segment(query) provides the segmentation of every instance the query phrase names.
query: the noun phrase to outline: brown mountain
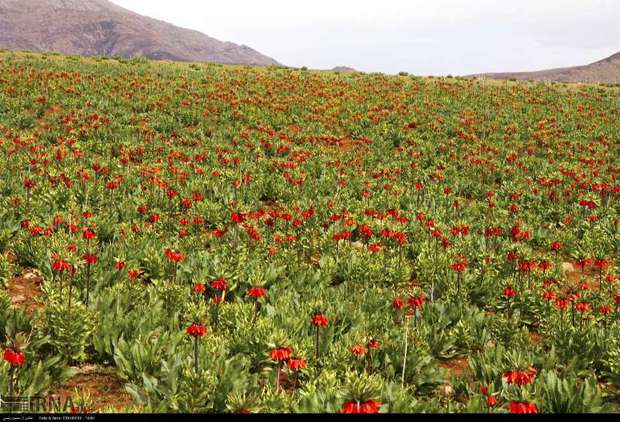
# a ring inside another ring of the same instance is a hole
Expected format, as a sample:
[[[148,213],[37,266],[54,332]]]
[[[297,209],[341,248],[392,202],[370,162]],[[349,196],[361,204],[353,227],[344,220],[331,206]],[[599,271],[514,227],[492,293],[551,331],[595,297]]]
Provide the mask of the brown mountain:
[[[332,67],[331,71],[343,73],[356,73],[357,71],[357,70],[351,67],[343,66],[337,66],[333,68]]]
[[[147,57],[153,59],[166,59],[180,61],[213,62],[228,64],[250,64],[263,65],[278,64],[275,60],[263,55],[247,46],[217,40],[197,31],[181,28],[162,21],[146,17],[130,11],[105,0],[0,0],[0,48],[44,52],[56,52],[89,56]]]
[[[531,72],[507,73],[490,73],[478,75],[473,75],[473,77],[483,77],[493,79],[505,79],[534,80],[551,81],[575,83],[620,83],[620,52],[605,59],[588,65]]]

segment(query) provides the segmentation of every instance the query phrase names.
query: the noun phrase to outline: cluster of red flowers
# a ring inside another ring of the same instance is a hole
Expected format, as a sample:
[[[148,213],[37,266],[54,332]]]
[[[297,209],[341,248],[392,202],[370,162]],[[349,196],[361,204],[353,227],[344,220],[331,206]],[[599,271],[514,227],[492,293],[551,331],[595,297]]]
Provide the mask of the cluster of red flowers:
[[[362,225],[358,227],[358,231],[362,234],[367,238],[369,238],[373,236],[374,234],[373,230],[367,225],[366,224],[362,224]]]
[[[465,236],[469,235],[470,231],[470,230],[469,226],[465,225],[460,225],[462,226],[457,226],[452,228],[449,232],[454,236],[459,236],[457,235]]]
[[[561,250],[562,246],[562,243],[557,241],[555,241],[551,243],[550,246],[552,250],[557,252],[557,251]]]
[[[589,209],[589,210],[594,209],[598,206],[597,205],[594,201],[588,200],[580,200],[579,203],[579,205],[585,207]]]
[[[306,366],[306,361],[302,358],[298,357],[294,357],[287,360],[287,367],[291,370],[295,370],[305,369],[307,365]]]
[[[329,322],[327,317],[325,315],[321,314],[317,314],[313,316],[312,320],[312,324],[317,327],[327,327]]]
[[[531,234],[529,231],[525,231],[521,230],[519,226],[513,226],[510,231],[510,235],[513,242],[518,242],[524,240],[530,240],[531,238]]]
[[[351,238],[351,232],[345,230],[338,233],[333,236],[333,240],[337,242],[341,240],[347,240]]]
[[[194,337],[201,337],[205,335],[208,331],[207,327],[201,324],[197,324],[195,323],[191,325],[186,329],[187,336],[188,335]]]
[[[375,414],[379,412],[381,405],[381,403],[373,399],[361,403],[356,401],[349,401],[344,403],[342,410],[342,414]]]
[[[538,413],[538,409],[536,404],[527,402],[514,402],[514,401],[510,403],[509,408],[510,413],[517,414],[527,414]]]
[[[3,358],[4,360],[13,366],[19,366],[25,363],[25,355],[23,352],[19,351],[15,351],[11,349],[7,349],[4,351]]]
[[[487,237],[499,236],[501,235],[503,231],[502,227],[490,227],[484,229],[484,236]]]
[[[288,347],[280,347],[272,349],[270,353],[270,357],[272,360],[280,362],[280,361],[284,361],[288,360],[291,356],[292,354],[292,350],[290,346],[286,346]]]
[[[414,310],[422,307],[426,302],[426,298],[424,294],[421,294],[417,296],[413,296],[407,299],[407,304]],[[397,297],[392,301],[392,306],[393,310],[398,311],[405,307],[405,302],[401,297]]]
[[[467,267],[467,262],[465,261],[459,261],[461,262],[456,262],[452,264],[451,265],[452,270],[455,272],[460,273],[465,271]]]
[[[97,256],[93,254],[84,254],[82,258],[87,265],[92,266],[90,265],[95,265],[97,262]]]
[[[227,281],[223,276],[211,282],[211,287],[215,290],[222,291],[227,289]]]
[[[481,391],[482,395],[487,396],[487,404],[490,408],[491,407],[497,404],[497,401],[494,395],[488,393],[488,387],[483,385],[481,388]]]
[[[69,262],[64,260],[55,260],[52,264],[52,268],[54,271],[75,273],[75,269],[73,265]]]
[[[253,298],[257,299],[263,297],[267,295],[267,289],[259,287],[253,287],[248,290],[248,295]]]
[[[512,298],[516,297],[517,293],[516,290],[509,286],[509,287],[504,288],[503,293],[504,297],[508,298]]]
[[[426,298],[422,293],[421,295],[413,297],[408,298],[408,303],[413,310],[417,309],[422,307],[426,302]]]
[[[380,233],[381,237],[385,238],[394,239],[397,241],[400,246],[403,246],[407,241],[407,236],[404,232],[398,231],[392,231],[387,229],[383,229]]]
[[[522,370],[506,371],[503,376],[508,384],[523,385],[527,385],[531,384],[536,376],[537,372],[536,368],[533,367],[528,370]]]
[[[167,258],[173,263],[177,264],[183,261],[184,257],[182,253],[174,251],[170,249],[166,249],[164,253]]]

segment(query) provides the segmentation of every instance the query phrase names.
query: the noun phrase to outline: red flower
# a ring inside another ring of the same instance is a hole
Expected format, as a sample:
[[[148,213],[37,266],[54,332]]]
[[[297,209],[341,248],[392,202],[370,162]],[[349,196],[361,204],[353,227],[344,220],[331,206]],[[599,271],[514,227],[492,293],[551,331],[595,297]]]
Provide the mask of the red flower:
[[[366,238],[369,238],[373,236],[373,231],[368,225],[364,224],[358,228],[359,232],[363,234]]]
[[[351,348],[351,352],[358,358],[366,354],[367,350],[364,346],[360,344],[356,344]]]
[[[509,371],[505,372],[503,376],[506,380],[508,384],[523,385],[527,385],[532,383],[537,373],[536,369],[532,367],[529,371]]]
[[[424,303],[426,302],[426,298],[422,295],[416,297],[412,297],[408,299],[408,303],[410,307],[414,309],[421,308]]]
[[[34,182],[30,179],[25,179],[23,184],[26,189],[29,190],[33,189],[35,186]]]
[[[123,261],[117,261],[115,264],[115,268],[120,271],[121,270],[123,270],[125,266],[125,262]]]
[[[371,252],[375,253],[379,253],[381,250],[382,243],[380,242],[378,242],[368,246],[368,248]]]
[[[560,242],[556,241],[550,244],[552,250],[557,251],[558,251],[562,248],[562,244]]]
[[[55,260],[52,265],[53,270],[62,272],[67,271],[72,273],[74,272],[74,268],[72,264],[66,261],[62,260]]]
[[[292,370],[297,370],[306,368],[306,361],[302,358],[290,358],[287,363],[287,367]]]
[[[579,302],[575,304],[575,307],[579,312],[584,313],[590,310],[590,306],[589,303],[585,302]]]
[[[551,268],[551,264],[547,261],[546,260],[538,263],[538,267],[543,271],[546,271]]]
[[[136,279],[142,274],[142,270],[137,270],[133,269],[128,271],[128,275],[129,279],[135,280]]]
[[[86,254],[82,257],[88,266],[97,264],[97,256],[92,254]]]
[[[373,349],[374,350],[379,348],[379,343],[376,339],[372,338],[371,338],[368,343],[368,345],[367,345],[369,349]]]
[[[204,293],[204,292],[206,288],[205,284],[201,283],[198,283],[193,286],[193,291],[196,293],[200,294]]]
[[[274,348],[270,353],[270,357],[271,359],[279,362],[280,361],[284,361],[290,358],[292,353],[292,350],[290,346],[286,347]]]
[[[253,287],[248,290],[248,295],[253,298],[257,299],[263,297],[267,295],[267,289],[258,287]]]
[[[488,387],[484,385],[480,388],[481,394],[486,396],[488,393]]]
[[[559,298],[555,301],[556,306],[562,311],[567,309],[569,304],[568,300]]]
[[[506,287],[503,292],[503,293],[506,298],[512,298],[516,296],[516,290],[515,290],[511,287]]]
[[[452,263],[451,267],[454,272],[460,273],[465,271],[466,269],[466,264],[467,263],[463,262]]]
[[[25,355],[22,351],[17,351],[17,352],[11,349],[6,349],[3,355],[3,359],[9,363],[13,366],[19,366],[25,363]]]
[[[195,337],[201,337],[205,335],[207,333],[208,329],[204,325],[198,324],[191,324],[186,330],[187,335]]]
[[[516,414],[521,414],[538,413],[538,409],[534,403],[520,402],[514,402],[514,401],[510,403],[509,409],[511,413]]]
[[[212,232],[213,236],[217,238],[221,238],[222,237],[226,234],[227,230],[225,229],[214,229]]]
[[[93,230],[89,229],[85,229],[83,233],[83,238],[86,240],[91,240],[95,238],[96,237],[96,233]]]
[[[317,314],[313,316],[312,320],[312,324],[317,327],[327,327],[329,322],[327,317],[325,315],[321,314]]]
[[[607,305],[601,305],[599,308],[599,312],[605,315],[606,315],[612,312],[613,310],[611,306]]]
[[[398,297],[394,299],[392,303],[392,308],[395,310],[399,310],[403,308],[404,306],[405,305],[403,300],[399,297]]]
[[[244,222],[246,218],[246,216],[245,215],[241,213],[237,213],[233,212],[232,214],[231,212],[231,220],[235,223],[239,224]]]
[[[334,241],[338,241],[348,239],[352,238],[351,237],[351,232],[344,230],[346,231],[343,231],[334,235],[333,238]]]
[[[182,262],[184,258],[183,254],[178,252],[173,251],[169,249],[167,249],[164,254],[167,256],[170,261],[176,264]]]
[[[491,407],[497,404],[497,402],[496,398],[492,395],[487,398],[487,404],[490,408]]]
[[[227,282],[226,280],[223,276],[211,282],[211,287],[215,290],[222,291],[227,289]]]
[[[341,413],[346,414],[375,414],[379,412],[381,405],[378,401],[372,399],[362,403],[355,401],[351,401],[344,403]]]
[[[594,262],[594,266],[595,266],[601,270],[605,269],[609,264],[609,261],[605,259],[596,259]]]
[[[524,261],[519,261],[518,264],[520,271],[524,272],[528,272],[533,269],[533,268],[536,264],[534,262]]]
[[[597,207],[596,203],[594,201],[586,200],[581,200],[579,203],[580,206],[584,206],[588,208],[589,209],[593,209]]]

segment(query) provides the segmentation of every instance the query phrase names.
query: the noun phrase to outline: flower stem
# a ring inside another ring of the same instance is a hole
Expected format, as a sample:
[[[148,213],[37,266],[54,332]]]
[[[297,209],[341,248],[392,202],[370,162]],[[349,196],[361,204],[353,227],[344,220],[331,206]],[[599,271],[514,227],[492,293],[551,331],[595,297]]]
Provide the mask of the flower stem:
[[[409,324],[406,318],[405,319],[405,343],[403,361],[403,366],[401,376],[401,388],[404,388],[405,375],[406,369],[407,358],[408,348],[408,340]]]
[[[198,336],[194,337],[194,369],[196,374],[198,373],[199,365],[199,361],[198,357],[199,353],[198,352]]]

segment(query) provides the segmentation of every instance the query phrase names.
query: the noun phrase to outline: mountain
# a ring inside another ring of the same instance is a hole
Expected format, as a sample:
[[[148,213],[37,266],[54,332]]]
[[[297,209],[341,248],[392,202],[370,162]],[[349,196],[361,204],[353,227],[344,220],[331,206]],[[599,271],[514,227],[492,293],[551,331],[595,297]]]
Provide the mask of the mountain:
[[[505,73],[489,73],[471,76],[479,78],[482,77],[493,79],[508,79],[533,80],[585,83],[620,83],[620,52],[607,58],[588,65],[531,72]]]
[[[356,73],[357,71],[357,70],[351,67],[343,66],[337,66],[333,68],[332,67],[331,71],[343,73]]]
[[[165,22],[140,15],[116,5],[106,0],[0,0],[0,48],[15,50],[26,50],[40,52],[55,52],[91,56],[147,57],[153,59],[165,59],[179,61],[212,62],[227,64],[248,64],[263,65],[278,64],[275,60],[263,55],[247,46],[217,40],[197,31],[181,28]]]

